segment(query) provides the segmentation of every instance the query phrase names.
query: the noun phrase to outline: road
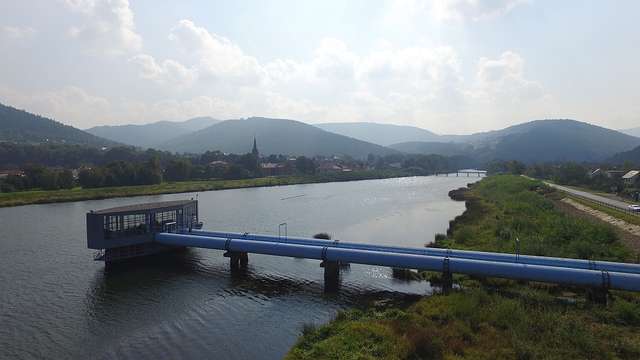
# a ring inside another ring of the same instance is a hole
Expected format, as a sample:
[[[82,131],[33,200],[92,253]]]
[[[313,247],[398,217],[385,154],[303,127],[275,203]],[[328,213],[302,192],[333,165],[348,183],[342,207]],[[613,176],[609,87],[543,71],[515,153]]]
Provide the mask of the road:
[[[573,195],[591,200],[597,202],[622,210],[622,211],[629,212],[628,203],[593,194],[588,192],[582,191],[567,187],[547,182],[544,183],[549,186],[568,193]]]

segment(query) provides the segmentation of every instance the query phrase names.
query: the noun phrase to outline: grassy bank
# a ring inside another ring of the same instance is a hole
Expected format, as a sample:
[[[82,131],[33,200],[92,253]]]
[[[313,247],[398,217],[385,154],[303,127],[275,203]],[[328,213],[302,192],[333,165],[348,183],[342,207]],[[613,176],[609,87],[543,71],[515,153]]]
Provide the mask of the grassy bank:
[[[345,173],[331,173],[315,175],[270,177],[235,180],[210,180],[200,181],[166,182],[155,185],[150,185],[115,187],[95,188],[91,189],[79,188],[47,191],[41,190],[6,193],[0,193],[0,207],[17,206],[31,204],[63,202],[136,196],[191,192],[243,188],[315,183],[349,181],[372,179],[377,179],[407,176],[406,172],[398,171],[360,171]]]
[[[535,283],[527,284],[506,280],[457,277],[461,288],[451,294],[426,297],[409,306],[353,310],[340,313],[334,321],[318,328],[308,327],[288,355],[289,359],[525,359],[640,359],[640,298],[636,294],[612,292],[613,299],[607,307],[587,301],[582,289]],[[436,245],[456,248],[514,252],[516,237],[520,240],[521,253],[624,261],[629,259],[630,254],[610,227],[565,215],[554,207],[555,192],[538,182],[515,176],[497,176],[484,179],[463,196],[467,199],[467,211],[452,222],[450,232],[445,236],[439,236]]]

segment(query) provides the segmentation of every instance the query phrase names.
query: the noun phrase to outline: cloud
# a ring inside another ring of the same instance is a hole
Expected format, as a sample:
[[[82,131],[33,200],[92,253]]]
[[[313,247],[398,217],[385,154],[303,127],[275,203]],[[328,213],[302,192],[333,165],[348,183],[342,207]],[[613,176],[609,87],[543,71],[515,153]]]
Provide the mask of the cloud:
[[[3,103],[7,103],[19,108],[23,108],[30,112],[43,115],[54,119],[61,122],[79,127],[84,127],[92,124],[97,120],[108,120],[104,115],[112,111],[112,104],[105,98],[97,96],[91,95],[81,88],[76,86],[68,86],[58,89],[31,93],[27,94],[17,90],[4,87],[0,87],[0,97]]]
[[[433,1],[431,10],[432,16],[439,20],[445,21],[449,20],[458,21],[463,21],[469,19],[476,21],[495,18],[506,14],[519,5],[526,3],[526,0],[439,0]]]
[[[181,20],[171,31],[169,39],[176,43],[181,49],[197,59],[201,75],[220,80],[232,80],[241,83],[253,83],[257,81],[261,81],[264,75],[257,59],[247,55],[236,45],[224,37],[211,33],[202,27],[198,27],[191,20]]]
[[[528,80],[524,75],[524,59],[517,53],[510,51],[505,51],[497,59],[481,58],[478,63],[476,77],[476,88],[473,92],[472,97],[483,100],[494,101],[502,100],[510,102],[533,100],[540,98],[544,96],[544,90],[541,84],[536,81]]]
[[[140,75],[142,78],[152,80],[158,84],[164,86],[170,86],[179,89],[183,89],[191,86],[197,77],[197,70],[188,68],[174,60],[165,60],[159,63],[150,55],[142,54],[133,57],[129,61],[137,65],[141,71]]]
[[[215,99],[225,99],[225,111],[242,116],[256,115],[290,117],[308,121],[357,120],[383,121],[388,120],[416,121],[427,116],[429,110],[448,111],[464,102],[464,80],[461,74],[461,62],[456,51],[448,46],[394,48],[388,44],[368,53],[358,54],[351,50],[347,44],[335,38],[322,39],[310,58],[300,61],[284,58],[262,63],[242,50],[238,45],[187,20],[181,20],[171,31],[169,39],[187,54],[186,59],[194,59],[190,66],[171,60],[158,61],[149,55],[138,55],[129,60],[138,67],[141,77],[162,85],[183,86],[195,94],[216,94]]]
[[[19,40],[26,40],[30,39],[34,37],[36,33],[35,29],[31,27],[5,26],[0,26],[0,37],[5,39],[18,41]]]
[[[134,21],[134,15],[127,0],[64,0],[67,8],[80,15],[80,24],[68,28],[68,35],[72,38],[85,42],[88,46],[90,52],[108,55],[119,55],[139,51],[142,46],[142,38],[136,31]]]
[[[433,0],[429,1],[413,0],[391,0],[385,19],[387,22],[395,24],[404,24],[417,21],[423,21],[424,17],[428,17],[436,21],[445,22],[449,21],[458,22],[463,22],[469,20],[476,21],[492,19],[506,14],[518,6],[525,3],[529,2],[529,0]]]
[[[70,86],[39,92],[25,92],[18,89],[0,86],[0,103],[10,104],[15,107],[51,118],[57,121],[83,129],[104,124],[131,124],[152,122],[162,120],[178,120],[201,116],[213,115],[224,118],[240,117],[246,110],[236,103],[212,96],[197,96],[183,100],[168,99],[149,102],[133,100],[127,98],[111,101],[101,96],[93,94],[77,86]]]

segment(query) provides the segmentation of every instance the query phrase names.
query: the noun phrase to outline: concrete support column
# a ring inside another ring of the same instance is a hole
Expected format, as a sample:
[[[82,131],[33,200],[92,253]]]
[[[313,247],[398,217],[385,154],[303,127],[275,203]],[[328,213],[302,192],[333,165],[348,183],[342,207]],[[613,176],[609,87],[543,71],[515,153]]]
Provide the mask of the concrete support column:
[[[444,294],[448,294],[452,289],[453,282],[452,275],[449,264],[449,259],[447,256],[443,261],[442,283],[442,291]]]
[[[230,260],[230,268],[233,270],[242,268],[246,268],[248,263],[248,254],[245,252],[228,251],[224,253],[224,257],[228,257]]]
[[[609,296],[609,291],[605,288],[591,288],[587,290],[587,299],[592,302],[604,305],[607,305]]]
[[[325,292],[329,292],[338,291],[340,284],[340,270],[339,263],[334,261],[324,261],[319,265],[324,268],[324,278]]]
[[[443,272],[442,275],[442,292],[445,294],[449,294],[452,289],[453,281],[451,272]]]

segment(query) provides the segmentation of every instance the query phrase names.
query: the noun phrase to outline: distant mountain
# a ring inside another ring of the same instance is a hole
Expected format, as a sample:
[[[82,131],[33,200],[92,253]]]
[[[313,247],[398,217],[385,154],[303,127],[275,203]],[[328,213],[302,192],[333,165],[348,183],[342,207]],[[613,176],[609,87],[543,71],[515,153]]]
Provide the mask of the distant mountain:
[[[406,142],[425,141],[429,142],[436,141],[441,141],[439,135],[424,129],[412,126],[385,124],[366,122],[349,122],[345,123],[330,123],[316,124],[315,126],[327,131],[346,136],[376,144],[384,146]]]
[[[394,144],[389,147],[400,151],[414,153],[449,155],[469,155],[481,163],[493,160],[516,160],[528,163],[564,161],[591,162],[603,161],[618,153],[632,149],[640,144],[640,139],[617,131],[573,120],[537,120],[498,130],[467,135],[444,135],[440,138],[455,142],[414,142]]]
[[[636,166],[640,167],[640,146],[628,151],[619,153],[611,157],[607,162],[615,164],[623,164],[629,162]]]
[[[476,146],[475,155],[485,160],[502,159],[511,159],[526,162],[576,161],[584,161],[591,162],[604,160],[619,152],[626,151],[640,145],[640,139],[617,131],[573,120],[539,120],[513,126],[496,132],[486,133],[484,138]]]
[[[44,143],[77,144],[95,146],[109,146],[117,144],[112,141],[96,136],[71,126],[65,125],[57,121],[8,106],[0,104],[0,142],[5,141],[21,143]]]
[[[171,139],[196,131],[200,130],[219,122],[219,121],[210,117],[198,117],[181,122],[161,121],[149,124],[135,125],[99,126],[85,130],[92,134],[118,142],[144,148],[153,147],[166,142]]]
[[[179,152],[200,153],[210,150],[218,150],[231,153],[245,153],[250,152],[254,136],[256,137],[259,149],[262,154],[282,154],[312,156],[317,155],[346,155],[356,158],[364,158],[370,153],[377,155],[396,153],[396,151],[388,148],[363,141],[325,131],[317,127],[293,120],[262,118],[255,117],[241,120],[226,120],[194,133],[181,136],[160,146],[161,149]]]
[[[636,127],[636,128],[627,129],[619,130],[621,132],[632,136],[639,137],[640,137],[640,127]]]
[[[446,156],[467,155],[471,155],[474,149],[472,145],[462,143],[444,142],[401,142],[403,143],[393,144],[388,147],[405,153],[416,154],[434,154]]]

